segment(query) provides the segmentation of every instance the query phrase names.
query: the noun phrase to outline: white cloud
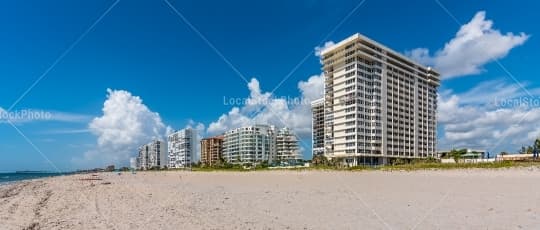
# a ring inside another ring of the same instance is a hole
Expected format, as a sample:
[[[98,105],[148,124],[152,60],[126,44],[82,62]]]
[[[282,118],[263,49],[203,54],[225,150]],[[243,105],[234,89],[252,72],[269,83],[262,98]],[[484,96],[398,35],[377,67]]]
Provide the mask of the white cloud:
[[[38,134],[55,135],[62,135],[81,134],[85,134],[90,132],[91,131],[87,128],[82,128],[84,129],[49,129],[44,131],[38,132],[37,132]]]
[[[115,90],[107,89],[108,95],[103,107],[103,115],[95,118],[89,123],[89,131],[97,137],[97,144],[96,148],[85,153],[82,158],[75,158],[73,162],[87,166],[89,165],[102,167],[107,164],[127,164],[130,157],[136,156],[138,146],[149,142],[154,139],[159,139],[163,140],[165,133],[172,130],[164,125],[159,114],[150,110],[143,102],[141,98],[137,96],[133,96],[130,92],[122,90]]]
[[[298,83],[298,87],[300,90],[302,97],[308,101],[312,101],[323,97],[324,89],[324,77],[321,73],[321,75],[316,75],[312,76],[306,81],[301,81]]]
[[[309,137],[311,133],[311,111],[310,102],[323,96],[324,88],[322,75],[315,75],[310,77],[307,81],[299,81],[298,88],[300,92],[300,97],[292,97],[283,98],[277,97],[268,92],[263,92],[260,87],[258,80],[254,78],[249,82],[248,87],[250,91],[250,95],[245,104],[233,107],[228,113],[221,115],[218,120],[210,124],[207,131],[211,135],[219,134],[231,129],[243,126],[257,124],[270,124],[279,127],[290,127],[299,137],[304,138]]]
[[[80,114],[62,112],[54,111],[48,111],[51,115],[51,121],[71,122],[76,123],[85,122],[87,122],[92,119],[90,115]]]
[[[320,57],[323,51],[334,46],[336,44],[332,41],[328,41],[321,47],[319,46],[315,47],[315,55],[318,57]]]
[[[480,11],[473,17],[471,21],[461,27],[454,37],[441,49],[435,52],[432,56],[427,48],[419,48],[406,52],[408,56],[423,64],[432,66],[441,73],[443,78],[451,78],[482,73],[483,71],[483,66],[488,63],[506,56],[512,48],[523,44],[530,36],[524,33],[517,35],[510,32],[503,34],[498,30],[492,28],[493,24],[492,20],[486,20],[484,11]]]
[[[472,89],[466,92],[455,94],[449,91],[443,92],[439,95],[439,104],[438,119],[441,130],[439,141],[439,149],[446,149],[466,147],[485,149],[497,154],[502,151],[515,152],[523,145],[530,145],[534,139],[538,138],[540,133],[540,93],[538,88],[528,89],[534,97],[526,96],[517,86],[498,80],[480,83]],[[490,86],[493,90],[485,90]]]

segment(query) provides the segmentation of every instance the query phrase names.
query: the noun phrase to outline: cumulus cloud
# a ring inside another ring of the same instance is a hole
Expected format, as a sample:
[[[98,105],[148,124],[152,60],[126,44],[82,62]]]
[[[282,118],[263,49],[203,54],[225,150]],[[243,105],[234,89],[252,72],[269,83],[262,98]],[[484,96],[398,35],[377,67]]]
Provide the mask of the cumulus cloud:
[[[305,138],[311,136],[311,111],[310,102],[323,96],[324,89],[323,80],[323,75],[315,75],[310,77],[307,81],[299,81],[298,86],[300,93],[300,97],[277,97],[269,92],[262,91],[258,80],[254,78],[249,82],[248,87],[250,91],[250,96],[245,100],[245,104],[235,106],[227,113],[220,116],[218,120],[210,123],[207,132],[212,135],[219,134],[231,129],[243,126],[257,124],[268,124],[275,125],[279,127],[289,127],[301,138]]]
[[[311,76],[307,81],[301,81],[298,83],[298,87],[301,93],[303,99],[308,100],[306,101],[311,101],[322,98],[323,97],[324,89],[324,77],[322,74],[320,75]]]
[[[115,90],[107,89],[108,95],[103,107],[103,115],[95,118],[89,123],[89,131],[97,137],[97,144],[96,148],[86,152],[83,157],[74,159],[75,163],[86,165],[101,166],[107,164],[127,164],[130,158],[136,155],[138,146],[149,142],[154,139],[159,139],[164,140],[164,135],[172,130],[164,124],[159,114],[150,110],[143,102],[141,98],[123,90]]]
[[[408,56],[423,64],[432,66],[441,73],[443,78],[452,78],[469,75],[478,74],[483,72],[483,66],[488,63],[497,60],[506,56],[512,48],[523,44],[530,36],[524,33],[514,34],[510,32],[505,34],[493,28],[493,21],[486,19],[486,12],[480,11],[473,17],[471,21],[461,27],[454,37],[441,49],[437,50],[432,56],[427,48],[419,48],[406,52]]]
[[[539,137],[540,131],[540,92],[538,88],[528,88],[532,96],[523,93],[521,89],[513,84],[498,80],[481,83],[466,92],[455,94],[450,91],[441,92],[439,96],[439,104],[438,119],[441,129],[439,144],[439,149],[446,149],[466,147],[485,149],[493,153],[497,153],[502,151],[515,152],[523,145],[529,145],[535,139]],[[485,91],[486,87],[494,87],[498,90]]]
[[[334,46],[336,44],[332,41],[327,41],[323,46],[319,46],[315,47],[315,55],[318,57],[320,57],[323,51]]]

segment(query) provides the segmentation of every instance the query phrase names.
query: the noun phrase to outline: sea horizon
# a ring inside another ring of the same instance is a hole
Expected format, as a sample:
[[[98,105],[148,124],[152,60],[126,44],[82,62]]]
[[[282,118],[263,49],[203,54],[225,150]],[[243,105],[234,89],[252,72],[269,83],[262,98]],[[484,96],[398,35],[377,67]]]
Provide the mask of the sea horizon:
[[[58,172],[36,171],[12,171],[10,172],[6,171],[2,171],[4,172],[0,172],[0,186],[9,184],[17,182],[29,180],[36,179],[51,177],[64,175],[68,174],[72,174],[72,172],[69,173],[65,172]]]

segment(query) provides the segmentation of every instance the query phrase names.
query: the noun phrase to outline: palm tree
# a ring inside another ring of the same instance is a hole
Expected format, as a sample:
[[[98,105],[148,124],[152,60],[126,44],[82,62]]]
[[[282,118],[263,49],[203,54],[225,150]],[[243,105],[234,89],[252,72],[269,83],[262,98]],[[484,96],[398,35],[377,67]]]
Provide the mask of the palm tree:
[[[534,143],[533,156],[534,159],[537,159],[538,157],[538,152],[540,149],[540,139],[536,139]]]

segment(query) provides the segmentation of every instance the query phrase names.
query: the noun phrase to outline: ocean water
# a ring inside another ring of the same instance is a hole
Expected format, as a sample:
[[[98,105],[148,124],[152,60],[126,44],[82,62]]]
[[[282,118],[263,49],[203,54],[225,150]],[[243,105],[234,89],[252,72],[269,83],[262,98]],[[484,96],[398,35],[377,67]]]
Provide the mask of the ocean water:
[[[0,185],[3,185],[19,181],[49,177],[64,175],[66,175],[61,173],[41,172],[6,172],[4,173],[0,172]]]

